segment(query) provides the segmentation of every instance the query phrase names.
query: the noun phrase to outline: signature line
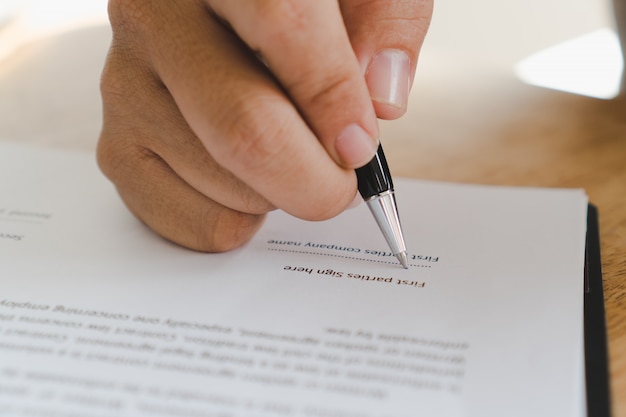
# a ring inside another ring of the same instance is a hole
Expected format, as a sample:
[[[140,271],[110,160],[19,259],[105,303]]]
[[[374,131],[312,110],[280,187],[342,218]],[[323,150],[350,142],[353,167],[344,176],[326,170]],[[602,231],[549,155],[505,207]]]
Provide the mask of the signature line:
[[[293,250],[270,248],[267,250],[273,251],[293,253],[319,255],[345,259],[365,261],[367,262],[387,264],[400,265],[399,262],[388,261],[378,260],[374,260],[366,258],[325,253],[321,252],[305,251]],[[431,268],[431,265],[409,264],[409,266],[413,267],[426,268]]]

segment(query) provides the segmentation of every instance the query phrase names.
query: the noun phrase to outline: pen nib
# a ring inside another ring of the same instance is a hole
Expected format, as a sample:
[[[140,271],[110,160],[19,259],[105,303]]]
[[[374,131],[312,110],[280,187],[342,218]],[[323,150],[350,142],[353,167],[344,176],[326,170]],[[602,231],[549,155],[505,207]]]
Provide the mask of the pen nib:
[[[396,257],[399,261],[403,267],[404,269],[408,269],[408,264],[407,253],[405,252],[402,252],[395,254]]]

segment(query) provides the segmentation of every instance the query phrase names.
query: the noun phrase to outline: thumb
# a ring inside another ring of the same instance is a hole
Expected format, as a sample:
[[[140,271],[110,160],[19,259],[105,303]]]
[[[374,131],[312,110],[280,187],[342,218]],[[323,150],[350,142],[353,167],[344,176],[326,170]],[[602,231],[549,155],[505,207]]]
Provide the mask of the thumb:
[[[361,64],[377,116],[383,119],[396,119],[405,113],[407,104],[409,91],[412,84],[419,53],[431,20],[433,5],[433,0],[404,1],[400,0],[341,0],[340,5],[345,24],[353,49]]]

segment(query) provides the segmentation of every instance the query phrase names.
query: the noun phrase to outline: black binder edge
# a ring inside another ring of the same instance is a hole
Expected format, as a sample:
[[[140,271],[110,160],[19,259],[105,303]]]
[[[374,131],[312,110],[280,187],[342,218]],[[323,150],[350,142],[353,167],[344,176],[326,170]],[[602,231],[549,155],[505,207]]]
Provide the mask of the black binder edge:
[[[598,212],[595,206],[589,203],[587,219],[586,252],[584,278],[584,333],[585,373],[587,400],[587,417],[611,417],[610,390],[607,341],[602,274],[598,220]]]

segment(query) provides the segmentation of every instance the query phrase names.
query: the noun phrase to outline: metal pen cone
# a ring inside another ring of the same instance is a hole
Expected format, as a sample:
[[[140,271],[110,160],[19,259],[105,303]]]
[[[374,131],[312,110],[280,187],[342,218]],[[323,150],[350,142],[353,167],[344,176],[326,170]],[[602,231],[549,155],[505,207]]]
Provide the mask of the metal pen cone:
[[[386,240],[392,252],[398,259],[404,268],[408,267],[405,244],[403,235],[399,220],[394,197],[392,192],[386,192],[366,200],[367,204]]]
[[[396,257],[402,265],[404,269],[408,269],[408,262],[407,253],[405,252],[401,252],[394,255],[396,256]]]

